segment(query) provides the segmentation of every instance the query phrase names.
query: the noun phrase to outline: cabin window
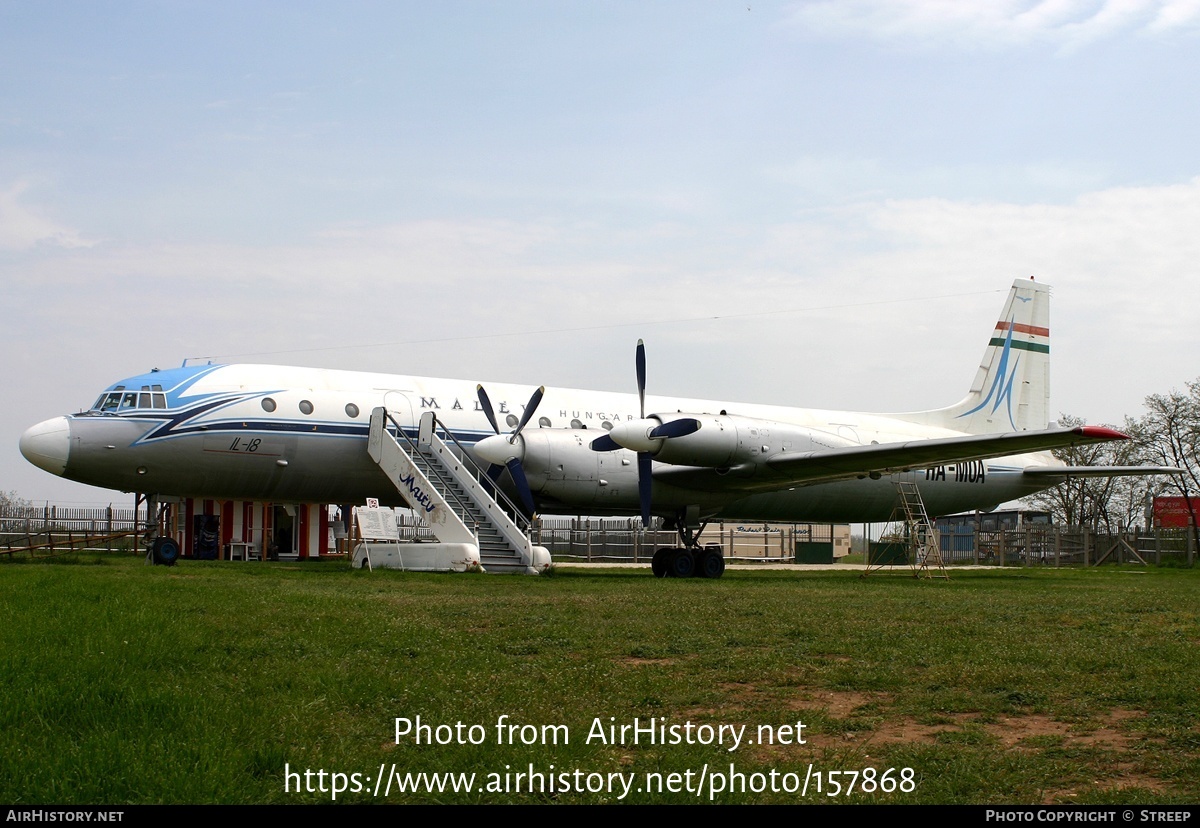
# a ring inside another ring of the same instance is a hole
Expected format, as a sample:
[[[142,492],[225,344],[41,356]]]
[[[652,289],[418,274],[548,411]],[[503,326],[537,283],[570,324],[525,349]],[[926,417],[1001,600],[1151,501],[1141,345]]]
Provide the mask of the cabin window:
[[[264,397],[261,402],[261,405],[264,410],[269,413],[275,411],[277,406],[275,401],[269,397]]]
[[[602,423],[602,428],[611,431],[614,426],[612,422],[607,420]]]
[[[506,424],[510,427],[515,427],[519,421],[517,417],[513,414],[509,414],[506,418]]]
[[[313,413],[314,407],[310,401],[306,400],[301,400],[298,407],[301,412],[306,415],[309,415]]]
[[[544,428],[548,428],[552,426],[551,422],[549,418],[542,416],[544,417],[539,417],[538,423],[539,427]]]
[[[351,418],[358,418],[360,411],[358,406],[353,403],[348,403],[345,407],[345,411],[347,415]]]

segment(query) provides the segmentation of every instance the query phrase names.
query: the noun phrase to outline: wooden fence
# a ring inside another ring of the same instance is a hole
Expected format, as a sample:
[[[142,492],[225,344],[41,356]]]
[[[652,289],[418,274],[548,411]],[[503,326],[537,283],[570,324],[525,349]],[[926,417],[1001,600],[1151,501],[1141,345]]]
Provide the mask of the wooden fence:
[[[1091,566],[1110,563],[1180,566],[1194,566],[1197,551],[1190,533],[1184,530],[1137,531],[1113,535],[1098,533],[1082,527],[1031,526],[990,532],[945,533],[939,539],[946,565],[1037,566]],[[548,549],[555,561],[648,563],[657,547],[678,545],[676,533],[663,530],[643,530],[639,519],[543,519],[535,522],[533,542]],[[720,545],[727,559],[741,562],[796,563],[799,545],[834,541],[836,527],[819,524],[774,524],[714,523],[700,536],[703,545]],[[401,520],[401,538],[433,538],[426,527]]]
[[[1007,530],[988,532],[943,533],[940,537],[940,546],[945,563],[1010,566],[1090,566],[1108,563],[1187,566],[1195,565],[1196,551],[1193,533],[1182,529],[1137,530],[1115,534],[1098,533],[1085,527],[1068,527],[1031,525]]]
[[[75,508],[48,505],[38,507],[6,506],[0,507],[0,556],[33,550],[34,554],[54,554],[65,551],[128,551],[137,548],[129,537],[146,519],[145,510],[109,507],[97,509]]]
[[[640,518],[542,518],[534,522],[532,542],[548,549],[553,560],[648,563],[657,548],[679,546],[678,536],[675,531],[642,529]],[[712,523],[699,538],[705,546],[719,545],[729,560],[785,563],[795,561],[797,543],[835,545],[835,538],[849,551],[849,535],[846,527],[833,527],[827,524],[772,524]],[[425,525],[399,510],[397,516],[401,538],[407,540],[433,540],[433,534]]]
[[[1085,528],[1033,525],[994,532],[943,533],[939,538],[942,555],[948,565],[1047,566],[1090,566],[1108,563],[1194,566],[1197,550],[1190,530],[1136,531],[1114,535],[1096,533]],[[0,507],[0,554],[30,548],[54,550],[130,551],[137,548],[132,539],[121,537],[145,525],[145,511],[126,508],[83,509],[48,505],[36,507]],[[553,560],[647,563],[657,548],[679,544],[674,531],[642,529],[639,519],[559,518],[535,521],[533,542],[549,549]],[[833,543],[840,553],[849,549],[841,546],[847,528],[818,524],[772,524],[711,523],[700,538],[705,545],[719,545],[728,560],[762,562],[795,562],[799,546]],[[429,529],[399,512],[402,538],[433,538]]]

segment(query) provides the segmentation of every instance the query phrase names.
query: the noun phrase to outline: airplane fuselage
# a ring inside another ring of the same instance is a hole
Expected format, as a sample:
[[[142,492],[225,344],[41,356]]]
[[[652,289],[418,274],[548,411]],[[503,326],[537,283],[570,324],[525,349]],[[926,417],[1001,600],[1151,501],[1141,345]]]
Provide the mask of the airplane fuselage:
[[[39,466],[67,478],[103,488],[203,498],[359,504],[371,496],[393,506],[404,503],[366,450],[370,410],[382,405],[403,428],[415,430],[422,413],[431,411],[467,450],[494,433],[478,400],[474,381],[262,365],[214,365],[157,371],[113,384],[85,413],[49,420],[30,429],[22,439],[22,452]],[[1045,487],[1051,480],[1030,481],[1023,468],[1058,464],[1047,452],[989,460],[973,460],[758,492],[715,485],[682,485],[668,477],[654,480],[653,512],[664,515],[697,506],[704,516],[725,519],[829,522],[886,520],[896,505],[896,479],[916,481],[931,515],[990,508]],[[639,399],[633,394],[548,387],[534,417],[522,434],[526,473],[541,512],[637,515],[639,508],[637,465],[633,451],[594,451],[589,444],[615,424],[639,419]],[[755,474],[755,461],[794,453],[961,436],[960,432],[895,416],[648,396],[646,412],[696,415],[711,435],[726,430],[721,445],[741,462],[705,462],[722,474]],[[488,384],[488,389],[501,429],[515,427],[532,389],[516,385]]]

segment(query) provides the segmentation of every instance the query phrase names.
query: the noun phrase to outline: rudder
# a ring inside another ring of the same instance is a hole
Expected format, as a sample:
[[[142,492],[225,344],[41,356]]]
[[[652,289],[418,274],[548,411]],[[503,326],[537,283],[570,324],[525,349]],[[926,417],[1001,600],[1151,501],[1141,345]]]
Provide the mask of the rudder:
[[[979,369],[966,397],[954,406],[922,413],[922,421],[958,431],[982,434],[1046,429],[1049,423],[1049,286],[1030,280],[1016,280],[986,348]]]

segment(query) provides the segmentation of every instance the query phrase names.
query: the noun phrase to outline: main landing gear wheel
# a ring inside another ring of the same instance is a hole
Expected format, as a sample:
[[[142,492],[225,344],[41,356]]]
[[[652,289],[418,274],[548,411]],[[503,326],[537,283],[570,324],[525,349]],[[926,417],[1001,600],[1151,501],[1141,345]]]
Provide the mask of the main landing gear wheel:
[[[697,577],[712,578],[721,578],[725,570],[725,563],[721,548],[717,546],[705,548],[661,548],[654,553],[651,565],[654,576],[660,578],[668,577],[681,578]]]
[[[667,577],[670,573],[670,558],[674,550],[670,548],[660,548],[654,553],[651,564],[652,572],[656,578],[661,578]]]
[[[696,576],[707,578],[720,578],[725,570],[725,562],[720,548],[708,548],[698,553]]]
[[[173,566],[179,557],[180,551],[178,544],[172,539],[168,537],[159,537],[154,540],[151,549],[152,559],[155,565]]]
[[[696,565],[696,561],[691,550],[684,548],[672,550],[669,564],[670,566],[669,574],[673,577],[684,578],[692,577],[695,573]]]
[[[686,578],[690,577],[721,578],[725,570],[722,546],[716,544],[703,547],[699,545],[699,536],[707,525],[707,520],[697,527],[698,507],[690,507],[679,511],[675,517],[668,520],[665,528],[676,530],[683,545],[675,548],[659,548],[654,554],[651,565],[653,574],[657,577],[667,577]]]

